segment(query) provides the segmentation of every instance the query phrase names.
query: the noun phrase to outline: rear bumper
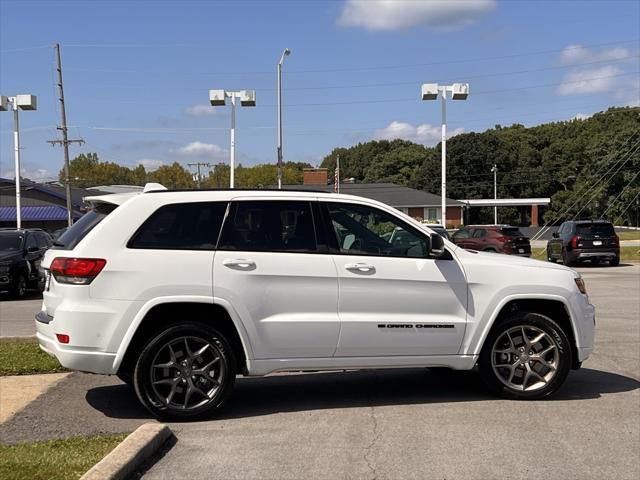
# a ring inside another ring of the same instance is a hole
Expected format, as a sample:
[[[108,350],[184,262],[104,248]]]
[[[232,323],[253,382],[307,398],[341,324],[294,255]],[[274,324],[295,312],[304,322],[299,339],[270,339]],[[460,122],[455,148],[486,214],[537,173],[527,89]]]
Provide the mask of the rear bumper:
[[[41,349],[58,360],[64,368],[94,373],[107,374],[115,374],[113,366],[116,354],[102,352],[76,348],[63,345],[57,341],[53,325],[53,322],[45,323],[38,318],[44,312],[40,312],[36,317],[36,336]]]
[[[593,248],[595,249],[574,249],[569,252],[569,256],[573,259],[605,258],[609,259],[612,258],[619,257],[619,249],[611,248],[605,248],[599,249]]]

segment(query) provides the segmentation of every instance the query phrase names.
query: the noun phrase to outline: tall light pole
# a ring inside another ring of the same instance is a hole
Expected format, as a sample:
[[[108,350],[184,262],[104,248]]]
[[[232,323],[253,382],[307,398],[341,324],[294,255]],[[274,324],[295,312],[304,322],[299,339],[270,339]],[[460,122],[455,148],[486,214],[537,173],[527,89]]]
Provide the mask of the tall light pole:
[[[15,169],[15,175],[16,213],[16,224],[17,228],[21,228],[21,179],[19,125],[19,119],[18,110],[37,110],[37,100],[36,96],[28,94],[21,94],[9,97],[4,96],[0,96],[0,111],[5,111],[10,108],[13,112],[14,120],[14,147]]]
[[[495,163],[490,171],[494,173],[494,200],[497,200],[497,166]],[[495,205],[494,208],[494,224],[496,225],[498,224],[497,215],[497,205]]]
[[[446,228],[446,108],[447,92],[449,92],[452,100],[466,100],[469,93],[469,83],[457,83],[447,86],[441,86],[436,83],[422,84],[422,100],[436,100],[440,93],[442,100],[442,127],[441,148],[442,152],[441,165],[442,184],[441,189],[441,222],[444,228]]]
[[[278,133],[277,156],[277,175],[278,189],[282,189],[282,166],[283,162],[282,139],[282,68],[285,57],[291,55],[291,50],[286,47],[282,54],[279,62],[277,66],[277,92],[278,114],[277,113],[278,121]]]
[[[240,105],[244,107],[254,107],[256,104],[256,94],[255,90],[226,91],[227,90],[209,90],[209,99],[212,106],[222,106],[226,105],[226,99],[230,98],[232,107],[231,118],[230,145],[230,188],[234,188],[235,154],[235,126],[236,104],[236,100],[240,98]]]

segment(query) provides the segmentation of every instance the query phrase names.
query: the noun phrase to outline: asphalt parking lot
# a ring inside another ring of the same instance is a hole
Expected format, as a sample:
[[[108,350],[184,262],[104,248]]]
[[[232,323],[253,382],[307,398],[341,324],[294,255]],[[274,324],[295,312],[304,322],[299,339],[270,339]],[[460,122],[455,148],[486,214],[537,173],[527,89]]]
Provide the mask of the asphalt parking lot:
[[[616,267],[581,268],[592,301],[597,307],[596,350],[580,371],[572,372],[563,388],[554,399],[534,402],[505,401],[488,396],[475,372],[430,371],[426,369],[414,369],[275,375],[263,378],[239,378],[235,392],[216,420],[172,425],[178,442],[143,475],[147,479],[171,479],[179,477],[220,479],[377,478],[598,478],[640,478],[640,264]],[[133,392],[114,378],[74,373],[0,427],[0,438],[9,443],[33,439],[81,434],[129,431],[150,418],[136,403]],[[29,310],[26,302],[3,302],[0,306],[0,332],[6,336],[18,328],[28,328],[14,319],[14,313]]]

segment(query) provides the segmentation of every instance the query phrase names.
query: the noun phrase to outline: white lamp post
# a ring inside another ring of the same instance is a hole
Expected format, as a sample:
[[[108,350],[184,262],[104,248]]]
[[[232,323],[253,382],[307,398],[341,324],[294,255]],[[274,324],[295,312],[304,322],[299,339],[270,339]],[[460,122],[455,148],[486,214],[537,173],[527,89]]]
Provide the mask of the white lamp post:
[[[240,98],[240,105],[244,107],[252,107],[256,105],[256,95],[255,90],[228,91],[224,90],[209,90],[209,96],[210,102],[212,106],[222,106],[226,105],[226,98],[230,98],[232,110],[231,119],[230,144],[230,188],[234,188],[235,153],[235,117],[236,99]]]
[[[469,84],[465,83],[457,83],[447,86],[440,86],[436,83],[422,84],[422,100],[436,100],[440,93],[442,100],[442,137],[441,141],[442,155],[442,182],[441,193],[442,197],[441,204],[441,222],[444,228],[446,228],[446,108],[447,92],[450,92],[452,100],[466,100],[469,93]]]
[[[19,121],[18,110],[37,110],[37,100],[36,96],[28,94],[21,94],[9,97],[4,96],[0,96],[0,110],[5,111],[10,108],[13,112],[14,120],[14,150],[15,164],[16,220],[17,228],[21,228],[21,186],[20,173],[21,169],[20,164],[20,151],[19,128]]]
[[[490,171],[494,173],[494,200],[498,199],[497,198],[497,166],[495,163]],[[494,208],[494,224],[496,225],[498,224],[497,215],[497,205],[495,205]]]
[[[282,68],[285,57],[290,55],[291,51],[289,48],[285,48],[278,64],[277,69],[277,90],[278,116],[278,134],[277,157],[277,175],[278,189],[282,188],[282,166],[283,161],[282,140]]]

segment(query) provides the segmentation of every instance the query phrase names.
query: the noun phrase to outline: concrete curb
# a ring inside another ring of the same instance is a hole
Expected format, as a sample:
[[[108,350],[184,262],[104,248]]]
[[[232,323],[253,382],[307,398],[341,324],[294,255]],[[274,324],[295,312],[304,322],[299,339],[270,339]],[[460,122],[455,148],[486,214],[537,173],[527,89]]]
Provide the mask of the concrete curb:
[[[146,423],[139,427],[105,457],[82,476],[80,480],[123,480],[128,478],[168,440],[173,434],[167,425],[155,423]]]

